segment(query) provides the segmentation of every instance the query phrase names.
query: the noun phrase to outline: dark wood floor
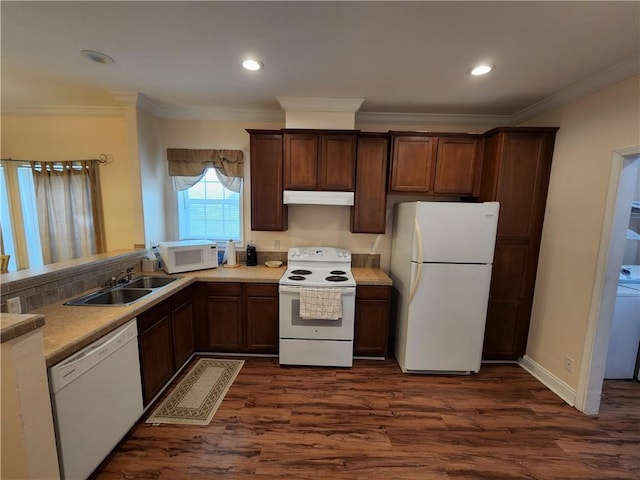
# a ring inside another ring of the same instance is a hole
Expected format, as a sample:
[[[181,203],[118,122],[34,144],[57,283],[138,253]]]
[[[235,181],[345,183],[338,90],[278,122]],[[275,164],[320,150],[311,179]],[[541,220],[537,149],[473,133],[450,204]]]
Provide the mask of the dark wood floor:
[[[158,479],[162,480],[239,479],[338,479],[342,480],[465,479],[511,480],[640,479],[640,383],[607,381],[600,415],[589,417],[571,408],[517,365],[483,365],[480,373],[472,377],[403,375],[394,361],[357,361],[352,369],[279,367],[276,359],[248,358],[209,427],[138,424],[96,475],[96,479]]]

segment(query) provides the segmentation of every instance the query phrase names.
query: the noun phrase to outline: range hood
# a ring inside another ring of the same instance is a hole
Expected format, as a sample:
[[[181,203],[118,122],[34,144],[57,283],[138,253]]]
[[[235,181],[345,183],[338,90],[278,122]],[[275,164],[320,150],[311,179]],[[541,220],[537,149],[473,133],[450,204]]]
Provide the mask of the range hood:
[[[352,206],[354,205],[354,192],[334,191],[309,191],[283,190],[283,204],[290,204],[317,205],[329,205]]]

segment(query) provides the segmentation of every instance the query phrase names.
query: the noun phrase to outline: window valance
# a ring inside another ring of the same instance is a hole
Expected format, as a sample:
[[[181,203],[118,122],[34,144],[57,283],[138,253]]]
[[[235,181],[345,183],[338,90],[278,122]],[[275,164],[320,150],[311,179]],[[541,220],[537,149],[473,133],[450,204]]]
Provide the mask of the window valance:
[[[167,151],[167,158],[169,166],[169,176],[200,176],[204,173],[206,169],[212,167],[219,171],[227,177],[243,177],[243,173],[244,163],[242,150],[189,149],[177,148],[169,148]]]

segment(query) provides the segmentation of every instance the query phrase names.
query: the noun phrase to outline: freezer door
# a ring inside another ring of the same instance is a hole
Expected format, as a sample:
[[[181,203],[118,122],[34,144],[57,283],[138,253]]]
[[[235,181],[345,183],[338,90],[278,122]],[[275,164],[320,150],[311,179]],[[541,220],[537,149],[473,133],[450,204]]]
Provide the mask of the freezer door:
[[[446,202],[417,202],[414,242],[412,252],[412,261],[419,262],[482,263],[492,263],[495,244],[499,206],[498,202],[472,203]]]
[[[480,367],[492,265],[446,264],[423,264],[422,272],[416,294],[408,308],[406,320],[404,359],[400,366],[405,371],[477,372]]]

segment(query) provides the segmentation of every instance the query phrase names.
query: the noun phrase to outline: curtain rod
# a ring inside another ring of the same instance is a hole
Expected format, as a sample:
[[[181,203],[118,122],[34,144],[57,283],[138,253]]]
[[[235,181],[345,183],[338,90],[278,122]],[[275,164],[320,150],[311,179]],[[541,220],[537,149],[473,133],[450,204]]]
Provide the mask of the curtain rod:
[[[38,163],[42,162],[47,163],[65,163],[74,162],[95,161],[100,164],[111,163],[113,160],[112,155],[108,154],[100,154],[98,158],[90,159],[68,160],[23,160],[11,158],[1,158],[0,162],[10,162],[33,163]]]

